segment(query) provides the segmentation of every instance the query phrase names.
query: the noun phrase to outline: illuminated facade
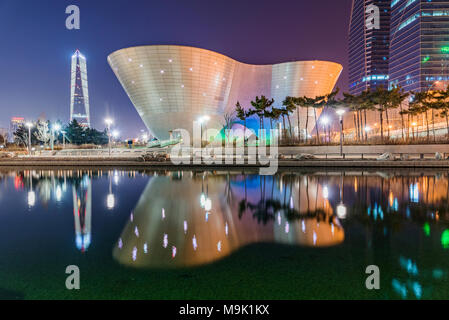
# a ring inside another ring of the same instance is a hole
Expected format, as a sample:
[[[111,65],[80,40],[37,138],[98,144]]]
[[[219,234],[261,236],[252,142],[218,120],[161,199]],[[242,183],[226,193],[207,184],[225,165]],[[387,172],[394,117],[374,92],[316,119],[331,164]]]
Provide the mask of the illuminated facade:
[[[70,110],[70,121],[77,120],[81,125],[85,126],[90,127],[90,116],[89,95],[88,90],[87,67],[86,59],[77,49],[71,59],[71,87]]]
[[[184,46],[158,45],[127,48],[119,50],[109,55],[108,62],[146,125],[156,137],[162,140],[169,138],[169,130],[184,129],[191,133],[194,125],[201,116],[209,116],[208,128],[222,129],[224,113],[235,111],[237,100],[247,109],[254,97],[263,95],[275,99],[275,103],[279,108],[286,96],[304,96],[313,97],[330,93],[334,87],[343,67],[337,63],[322,61],[305,61],[291,62],[272,65],[251,65],[242,63],[221,54],[207,50]],[[300,127],[305,128],[306,112],[302,109],[300,116]],[[309,131],[314,127],[314,116],[309,114]],[[291,116],[291,122],[297,126],[297,112]]]
[[[407,91],[425,91],[431,89],[436,81],[447,81],[449,77],[449,37],[447,31],[449,27],[449,2],[438,0],[393,0],[391,6],[391,40],[390,63],[390,86],[400,86]]]
[[[351,94],[359,95],[362,91],[382,85],[387,89],[389,76],[388,67],[390,33],[390,8],[391,0],[353,0],[349,33],[349,90]],[[366,13],[367,7],[373,4],[379,8],[380,18],[379,29],[372,29],[368,30],[366,26],[366,21],[368,17]]]

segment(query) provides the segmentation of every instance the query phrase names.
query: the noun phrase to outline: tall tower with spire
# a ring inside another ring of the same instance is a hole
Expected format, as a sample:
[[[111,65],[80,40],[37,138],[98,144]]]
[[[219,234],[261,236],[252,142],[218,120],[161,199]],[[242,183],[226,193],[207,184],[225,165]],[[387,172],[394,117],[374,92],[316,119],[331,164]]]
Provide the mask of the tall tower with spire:
[[[70,111],[70,121],[76,120],[83,126],[90,127],[90,118],[89,95],[88,90],[87,67],[86,58],[81,54],[79,50],[75,50],[77,51],[72,55],[71,64],[71,88]]]

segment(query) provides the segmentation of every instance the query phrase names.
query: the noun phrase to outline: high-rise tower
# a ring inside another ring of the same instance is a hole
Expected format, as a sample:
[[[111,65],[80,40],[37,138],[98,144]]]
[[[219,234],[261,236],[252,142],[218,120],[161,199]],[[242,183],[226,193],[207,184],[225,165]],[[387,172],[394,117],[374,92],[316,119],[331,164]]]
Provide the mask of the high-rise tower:
[[[391,6],[391,29],[390,68],[390,86],[401,86],[406,91],[427,91],[435,88],[440,89],[438,85],[449,80],[449,32],[449,2],[440,0],[393,0]]]
[[[382,85],[386,88],[388,87],[388,72],[390,25],[390,12],[391,0],[353,0],[349,33],[349,90],[351,94],[359,95],[362,91]],[[378,7],[380,16],[379,29],[373,28],[367,28],[366,21],[369,16],[367,10],[371,4]]]
[[[81,54],[79,50],[76,50],[72,57],[71,62],[71,92],[70,115],[70,121],[76,120],[83,126],[90,127],[90,121],[89,98],[88,90],[87,67],[86,58]]]

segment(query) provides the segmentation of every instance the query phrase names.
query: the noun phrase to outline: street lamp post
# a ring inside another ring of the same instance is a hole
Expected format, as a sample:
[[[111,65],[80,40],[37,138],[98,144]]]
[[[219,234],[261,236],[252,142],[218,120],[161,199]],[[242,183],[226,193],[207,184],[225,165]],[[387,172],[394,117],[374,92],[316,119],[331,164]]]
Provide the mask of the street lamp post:
[[[104,120],[107,125],[108,137],[108,142],[109,156],[111,156],[111,136],[110,127],[113,123],[113,120],[108,118]]]
[[[340,156],[343,156],[343,115],[345,112],[345,110],[343,109],[339,109],[335,112],[339,115],[340,127]]]
[[[51,150],[54,150],[54,142],[55,138],[54,135],[55,131],[56,131],[60,132],[59,131],[61,127],[57,122],[56,124],[52,125],[51,130]]]
[[[28,153],[30,157],[31,154],[31,127],[34,125],[30,122],[27,122],[26,125],[28,128]]]

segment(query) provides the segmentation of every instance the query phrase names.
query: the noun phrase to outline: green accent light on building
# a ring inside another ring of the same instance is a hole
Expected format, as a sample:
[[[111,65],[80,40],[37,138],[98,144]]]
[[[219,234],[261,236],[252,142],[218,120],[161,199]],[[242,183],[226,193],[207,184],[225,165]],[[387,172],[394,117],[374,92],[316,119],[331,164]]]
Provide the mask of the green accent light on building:
[[[424,232],[426,236],[430,236],[430,226],[428,222],[426,222],[423,227]]]
[[[447,229],[443,231],[441,238],[441,243],[443,248],[445,249],[449,248],[449,230]]]
[[[441,48],[441,52],[443,53],[447,53],[445,54],[449,53],[449,46],[445,46]]]
[[[429,61],[431,59],[429,58],[431,57],[427,56],[423,58],[422,63],[425,63]]]

